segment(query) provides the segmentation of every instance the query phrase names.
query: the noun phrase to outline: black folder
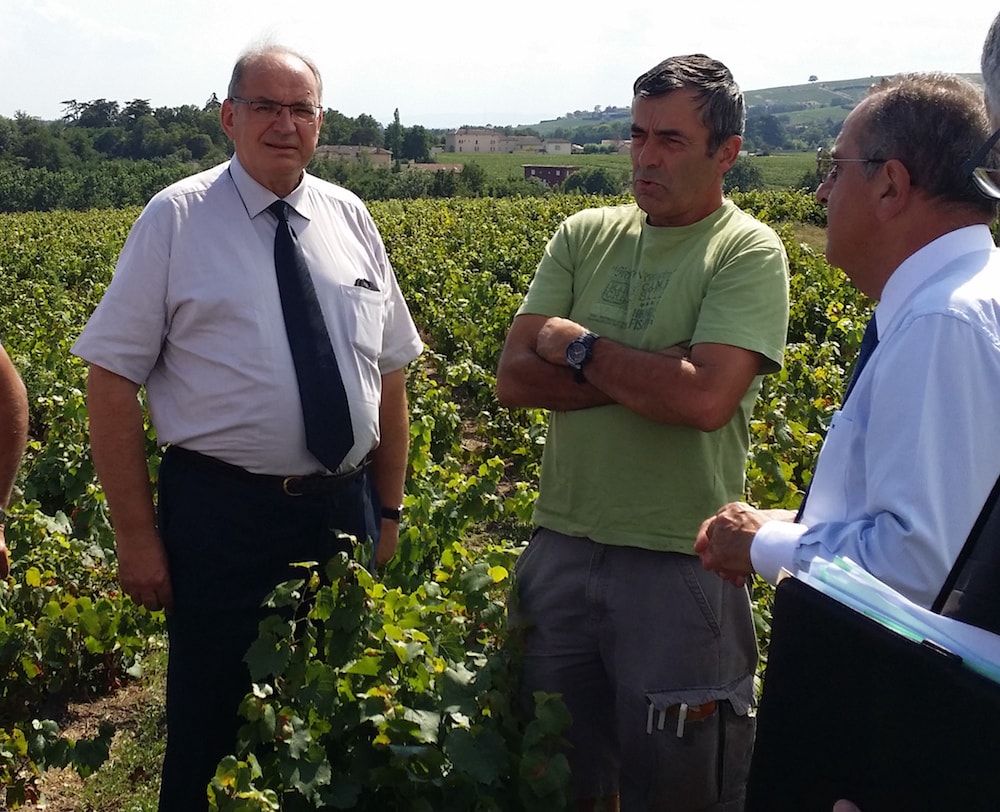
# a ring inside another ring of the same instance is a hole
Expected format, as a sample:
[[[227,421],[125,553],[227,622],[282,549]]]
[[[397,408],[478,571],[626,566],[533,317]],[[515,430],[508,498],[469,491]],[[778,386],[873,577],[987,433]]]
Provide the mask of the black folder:
[[[998,478],[957,559],[932,607],[934,611],[1000,635],[1000,478]]]
[[[748,784],[746,812],[830,812],[837,799],[850,799],[864,812],[971,812],[1000,810],[1000,685],[965,666],[960,658],[930,643],[915,643],[797,579],[788,576],[776,588],[767,665],[758,712],[757,735]]]

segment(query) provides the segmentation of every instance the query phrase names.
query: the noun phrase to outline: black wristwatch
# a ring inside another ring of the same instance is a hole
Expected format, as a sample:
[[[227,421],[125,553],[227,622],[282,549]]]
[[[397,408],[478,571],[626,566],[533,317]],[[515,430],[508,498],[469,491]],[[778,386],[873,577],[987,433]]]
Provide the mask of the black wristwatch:
[[[575,379],[581,383],[585,381],[583,374],[583,366],[592,359],[592,345],[598,340],[599,336],[589,331],[570,342],[566,349],[566,361],[575,371]]]
[[[397,522],[397,523],[401,521],[402,510],[402,506],[394,508],[388,507],[382,507],[381,512],[381,518]]]

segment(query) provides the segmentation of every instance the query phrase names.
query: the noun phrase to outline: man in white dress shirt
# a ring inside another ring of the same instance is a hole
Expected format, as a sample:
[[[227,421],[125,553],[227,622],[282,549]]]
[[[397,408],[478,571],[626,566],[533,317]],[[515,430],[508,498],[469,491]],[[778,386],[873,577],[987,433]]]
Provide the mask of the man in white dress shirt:
[[[990,134],[980,91],[972,84],[940,73],[897,77],[877,85],[847,118],[834,147],[831,169],[816,193],[828,211],[827,256],[864,293],[878,302],[874,315],[879,340],[848,398],[832,419],[799,521],[788,511],[761,511],[739,502],[726,505],[702,524],[695,546],[704,567],[739,585],[754,570],[773,583],[782,567],[792,571],[806,567],[814,556],[845,555],[915,602],[926,607],[933,602],[997,478],[1000,455],[1000,413],[995,404],[1000,387],[1000,258],[988,227],[995,215],[995,202],[982,194],[963,167]]]
[[[134,600],[152,610],[166,609],[170,642],[167,699],[168,740],[158,808],[164,812],[206,809],[206,787],[220,758],[235,750],[238,704],[251,685],[243,656],[256,635],[261,601],[275,584],[292,576],[289,562],[315,560],[323,563],[346,546],[343,534],[376,539],[378,564],[395,553],[408,445],[404,368],[423,348],[372,219],[356,195],[304,173],[316,147],[322,118],[322,82],[313,62],[283,47],[269,46],[243,54],[234,68],[220,121],[236,148],[232,161],[174,184],[153,198],[131,229],[108,290],[73,349],[90,364],[88,396],[93,454],[115,526],[121,584]],[[301,244],[348,398],[351,430],[354,442],[342,464],[331,471],[307,450],[302,407],[275,274],[276,216],[267,208],[279,198],[290,206],[289,223]],[[160,468],[154,509],[138,390],[144,386],[158,442],[168,446]]]

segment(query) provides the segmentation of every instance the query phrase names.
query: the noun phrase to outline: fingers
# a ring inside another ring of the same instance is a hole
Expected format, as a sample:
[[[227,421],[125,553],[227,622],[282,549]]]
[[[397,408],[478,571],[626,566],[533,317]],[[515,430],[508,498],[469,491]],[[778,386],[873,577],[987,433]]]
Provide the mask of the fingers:
[[[152,593],[140,593],[130,596],[135,603],[142,606],[150,611],[158,611],[166,607],[158,594],[154,592]]]
[[[716,515],[705,520],[701,525],[696,536],[694,547],[694,552],[699,556],[703,569],[712,571],[722,579],[738,587],[743,587],[746,582],[747,574],[723,566],[725,547],[719,549],[719,542],[713,543],[712,537],[723,510],[722,508]]]
[[[746,583],[746,576],[742,574],[726,570],[717,570],[716,574],[725,581],[737,587],[743,587]]]
[[[707,519],[701,524],[697,533],[694,545],[694,551],[700,555],[709,549],[711,530],[716,520],[714,516]]]
[[[172,589],[168,578],[154,582],[144,583],[134,583],[120,577],[120,582],[123,590],[136,604],[145,608],[150,611],[164,610],[170,612],[173,608],[173,600]]]
[[[144,592],[128,593],[130,598],[137,604],[152,612],[163,610],[169,611],[172,610],[172,599],[155,591],[150,592]]]
[[[376,566],[381,567],[388,563],[395,554],[398,546],[399,524],[391,520],[383,520],[375,560]]]

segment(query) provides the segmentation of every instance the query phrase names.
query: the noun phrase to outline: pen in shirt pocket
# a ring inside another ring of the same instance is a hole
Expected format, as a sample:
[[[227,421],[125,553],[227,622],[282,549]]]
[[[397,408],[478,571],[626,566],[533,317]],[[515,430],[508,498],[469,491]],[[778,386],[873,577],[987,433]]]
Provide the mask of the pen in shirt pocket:
[[[357,278],[354,284],[357,287],[362,287],[374,291],[378,291],[378,288],[369,280],[365,278]]]

